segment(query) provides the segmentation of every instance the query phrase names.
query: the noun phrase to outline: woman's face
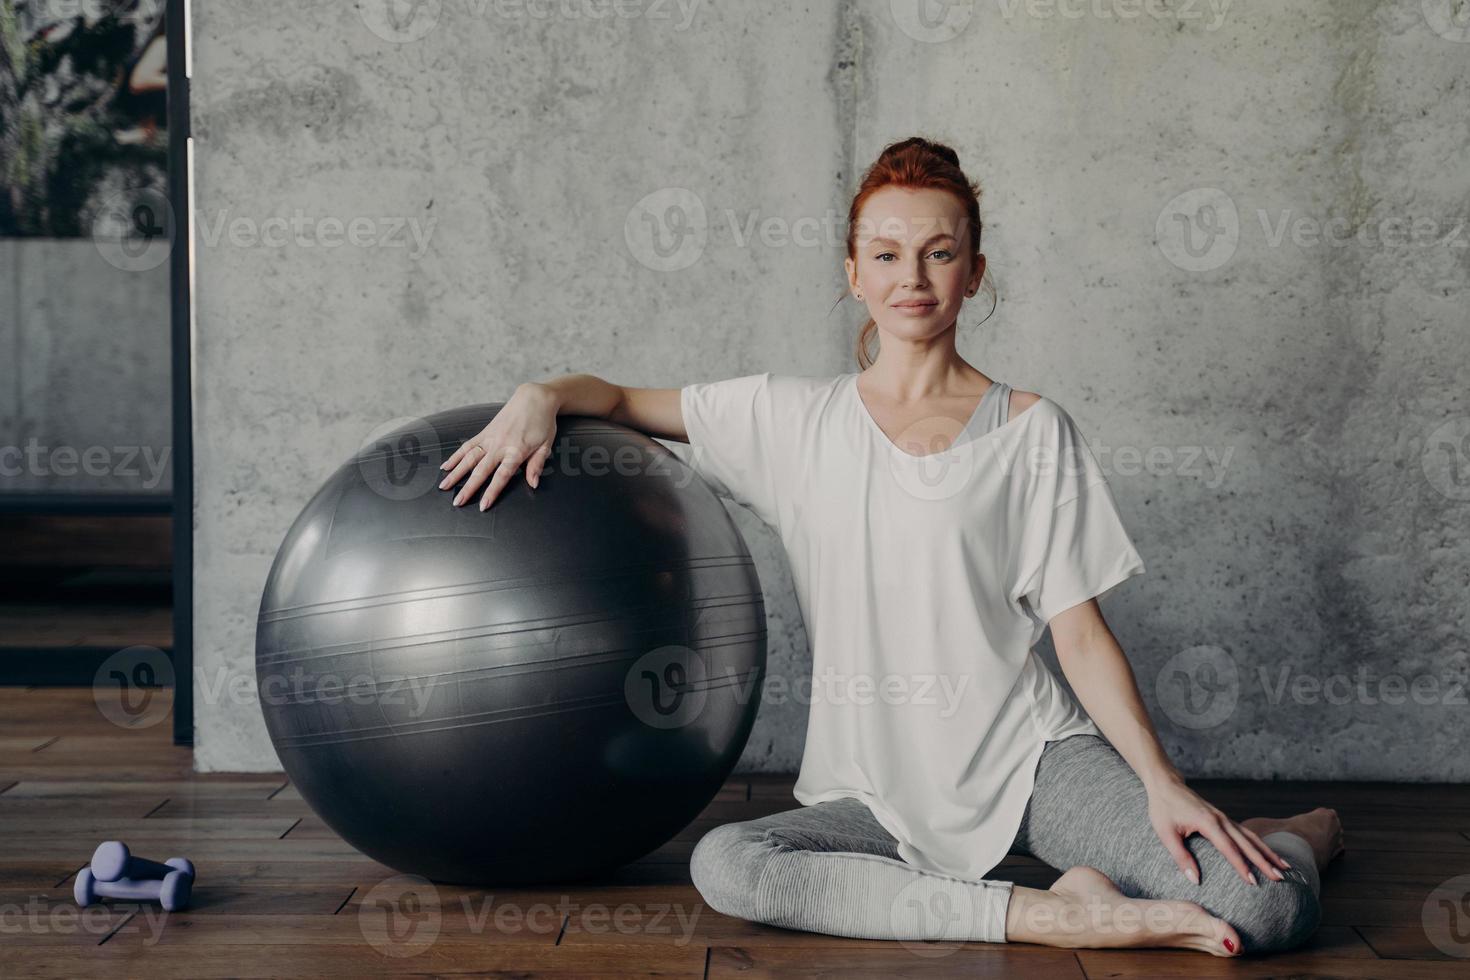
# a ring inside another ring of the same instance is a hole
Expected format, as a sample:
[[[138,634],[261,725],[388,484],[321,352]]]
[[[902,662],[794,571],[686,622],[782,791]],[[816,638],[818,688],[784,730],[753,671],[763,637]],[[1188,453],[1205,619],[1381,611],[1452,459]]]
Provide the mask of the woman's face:
[[[850,288],[864,302],[880,330],[900,338],[921,341],[941,334],[955,323],[963,300],[977,290],[985,268],[984,255],[968,256],[969,231],[964,208],[952,193],[936,189],[914,189],[888,186],[870,195],[859,216],[855,244],[856,260],[845,260]]]

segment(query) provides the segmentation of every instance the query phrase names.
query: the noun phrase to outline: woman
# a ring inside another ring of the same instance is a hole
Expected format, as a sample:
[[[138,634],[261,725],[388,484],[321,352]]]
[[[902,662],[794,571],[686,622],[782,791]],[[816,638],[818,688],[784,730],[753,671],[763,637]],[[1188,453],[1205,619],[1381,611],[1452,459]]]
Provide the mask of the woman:
[[[464,481],[453,503],[489,506],[522,466],[533,489],[551,452],[557,413],[601,416],[692,447],[692,466],[718,492],[750,507],[781,534],[812,647],[814,678],[881,679],[886,695],[813,697],[794,810],[718,827],[700,840],[690,861],[693,881],[708,903],[723,913],[783,927],[865,938],[1024,941],[1065,947],[1176,946],[1227,956],[1289,948],[1309,937],[1319,919],[1319,871],[1341,848],[1341,828],[1333,810],[1237,823],[1188,788],[1155,736],[1125,657],[1101,616],[1095,598],[1143,569],[1095,458],[1064,408],[1048,398],[994,381],[957,355],[956,316],[983,278],[978,200],[952,149],[917,137],[886,147],[850,205],[846,267],[850,289],[872,314],[858,338],[859,373],[823,378],[759,375],[669,389],[625,388],[582,374],[522,385],[489,425],[446,460],[445,490]],[[1066,871],[1048,891],[984,878],[1013,849]],[[1088,712],[1083,713],[1031,649],[1049,625],[1063,670]]]

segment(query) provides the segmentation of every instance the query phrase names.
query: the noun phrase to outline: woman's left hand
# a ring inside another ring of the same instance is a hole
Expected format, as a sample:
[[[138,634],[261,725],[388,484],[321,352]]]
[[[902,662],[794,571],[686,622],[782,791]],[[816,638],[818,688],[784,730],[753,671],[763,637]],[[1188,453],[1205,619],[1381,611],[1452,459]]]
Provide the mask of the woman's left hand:
[[[1247,860],[1277,881],[1284,878],[1279,869],[1290,865],[1278,855],[1254,832],[1235,823],[1220,810],[1206,801],[1181,781],[1166,780],[1149,786],[1148,793],[1150,820],[1158,835],[1185,875],[1197,886],[1200,882],[1199,871],[1193,855],[1183,842],[1191,833],[1199,833],[1213,844],[1249,884],[1255,884]]]

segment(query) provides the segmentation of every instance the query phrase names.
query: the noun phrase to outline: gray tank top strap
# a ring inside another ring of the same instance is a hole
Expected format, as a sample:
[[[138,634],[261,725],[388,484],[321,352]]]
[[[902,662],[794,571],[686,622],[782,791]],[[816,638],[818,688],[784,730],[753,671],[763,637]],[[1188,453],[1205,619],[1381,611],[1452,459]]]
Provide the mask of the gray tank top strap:
[[[1004,382],[995,379],[982,397],[981,403],[977,407],[973,435],[980,436],[1008,422],[1011,387]]]

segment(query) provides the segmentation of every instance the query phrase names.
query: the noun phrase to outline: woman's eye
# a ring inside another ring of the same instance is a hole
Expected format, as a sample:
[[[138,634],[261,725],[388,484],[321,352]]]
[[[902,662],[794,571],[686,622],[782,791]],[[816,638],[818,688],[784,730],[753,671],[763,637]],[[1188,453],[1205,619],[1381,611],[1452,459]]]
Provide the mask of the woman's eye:
[[[894,254],[890,252],[886,252],[878,255],[874,258],[881,259],[886,257],[890,257]]]
[[[945,249],[938,249],[930,255],[941,255],[948,256],[951,254]]]

